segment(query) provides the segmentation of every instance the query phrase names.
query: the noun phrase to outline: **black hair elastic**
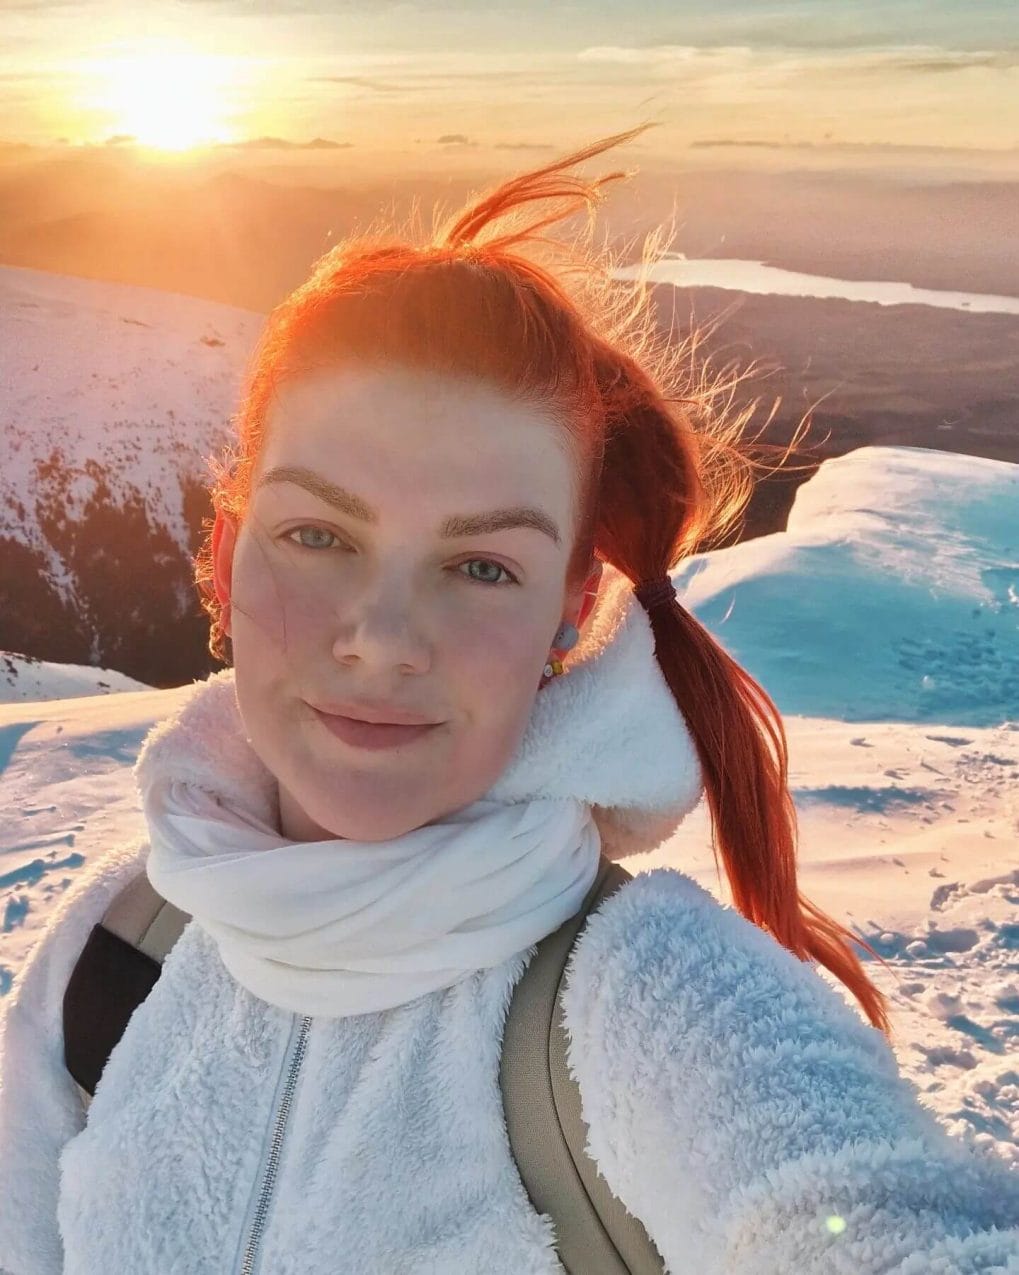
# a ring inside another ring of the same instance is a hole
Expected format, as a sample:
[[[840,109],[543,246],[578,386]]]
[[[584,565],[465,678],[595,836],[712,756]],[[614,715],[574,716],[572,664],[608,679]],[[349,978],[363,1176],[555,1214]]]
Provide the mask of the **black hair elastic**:
[[[633,591],[641,602],[645,609],[649,611],[659,606],[676,601],[675,587],[670,577],[666,575],[659,580],[644,582],[635,586]]]

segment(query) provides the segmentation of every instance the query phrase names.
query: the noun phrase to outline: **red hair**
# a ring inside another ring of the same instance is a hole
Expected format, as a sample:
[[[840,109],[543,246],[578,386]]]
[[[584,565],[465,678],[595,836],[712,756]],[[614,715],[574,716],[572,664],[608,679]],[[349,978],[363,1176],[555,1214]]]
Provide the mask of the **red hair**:
[[[604,184],[632,174],[615,171],[591,182],[563,171],[651,127],[646,123],[507,181],[415,243],[412,232],[369,231],[340,243],[316,263],[310,278],[271,312],[254,355],[236,420],[237,441],[230,459],[218,467],[212,495],[216,510],[242,518],[275,384],[280,378],[346,362],[393,363],[481,379],[552,414],[567,435],[576,467],[574,544],[567,572],[567,587],[584,580],[595,556],[609,562],[637,584],[670,573],[684,557],[718,540],[738,521],[753,490],[755,462],[741,433],[757,402],[740,412],[714,402],[735,384],[711,379],[694,363],[695,334],[677,344],[658,334],[645,277],[628,289],[612,277],[614,258],[543,236],[540,230],[586,208],[590,227]],[[811,903],[798,889],[796,863],[797,814],[788,788],[787,741],[779,711],[767,693],[679,603],[649,613],[659,665],[694,738],[703,770],[717,867],[719,847],[736,909],[801,959],[818,961],[855,995],[871,1024],[890,1036],[885,996],[872,985],[850,943],[874,948]],[[211,525],[196,560],[196,578],[211,620],[210,651],[223,660],[223,629],[212,577]],[[641,259],[646,273],[660,243],[658,230],[646,238]],[[524,205],[546,206],[528,221]],[[550,250],[556,260],[547,268],[539,258]]]

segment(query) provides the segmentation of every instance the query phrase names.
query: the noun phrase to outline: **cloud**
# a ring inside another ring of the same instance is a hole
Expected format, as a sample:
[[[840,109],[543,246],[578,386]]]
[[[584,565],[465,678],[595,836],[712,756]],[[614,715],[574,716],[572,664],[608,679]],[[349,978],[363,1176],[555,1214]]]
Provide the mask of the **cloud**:
[[[710,47],[681,44],[660,44],[641,46],[607,45],[586,47],[576,55],[577,61],[586,65],[626,68],[656,76],[658,81],[674,74],[685,86],[723,84],[728,78],[742,80],[749,94],[755,82],[763,85],[769,77],[787,77],[791,74],[832,76],[943,75],[965,70],[1010,71],[1019,66],[1019,48],[964,50],[921,44],[841,49],[832,47],[812,49],[785,47],[754,48],[748,45],[721,45]]]
[[[178,3],[187,4],[193,8],[218,9],[246,16],[257,17],[287,15],[321,15],[336,18],[346,15],[359,15],[408,17],[422,14],[421,6],[401,0],[386,4],[378,0],[347,0],[342,4],[334,0],[178,0]],[[433,16],[430,8],[426,15]]]
[[[240,149],[298,150],[331,150],[351,148],[355,144],[350,142],[339,142],[319,137],[307,141],[299,142],[272,136],[264,136],[256,138],[216,144],[221,148]]]
[[[0,73],[0,84],[46,81],[52,81],[56,78],[53,72],[34,71],[30,72],[10,72]]]
[[[595,46],[581,50],[577,55],[578,62],[613,63],[640,66],[659,64],[667,65],[701,63],[716,63],[737,59],[743,60],[754,51],[748,46],[703,46],[665,44],[652,46]]]
[[[390,83],[363,76],[349,75],[331,75],[329,76],[313,76],[305,77],[305,82],[314,83],[346,84],[366,88],[382,93],[404,91],[404,86]]]
[[[977,68],[1009,70],[1019,66],[1019,49],[1004,49],[999,51],[980,51],[942,50],[935,54],[920,55],[910,58],[892,53],[885,59],[884,66],[923,73],[940,73]]]
[[[960,151],[984,151],[980,146],[949,146],[933,143],[860,142],[829,140],[821,142],[802,141],[780,141],[732,138],[709,139],[689,141],[687,149],[732,148],[752,148],[774,150],[804,150],[825,151],[906,153],[919,152],[953,153]],[[1008,151],[1019,151],[1019,146],[1009,148],[995,148],[983,153],[999,155]]]
[[[0,10],[3,14],[12,13],[47,13],[51,11],[71,8],[82,9],[88,8],[92,0],[3,0],[0,4]]]
[[[444,69],[433,72],[421,72],[408,69],[400,71],[398,80],[387,80],[361,75],[317,75],[304,77],[304,83],[328,85],[348,85],[364,88],[381,93],[398,93],[428,91],[445,92],[452,84],[469,83],[491,85],[495,74],[501,86],[510,82],[546,86],[558,76],[569,74],[572,70],[572,62],[564,61],[562,66],[541,71],[532,68],[518,69],[502,66],[488,71],[464,72]]]
[[[688,149],[700,149],[734,147],[749,147],[765,149],[816,149],[817,144],[809,141],[791,142],[748,139],[740,139],[706,139],[694,140],[688,144]]]

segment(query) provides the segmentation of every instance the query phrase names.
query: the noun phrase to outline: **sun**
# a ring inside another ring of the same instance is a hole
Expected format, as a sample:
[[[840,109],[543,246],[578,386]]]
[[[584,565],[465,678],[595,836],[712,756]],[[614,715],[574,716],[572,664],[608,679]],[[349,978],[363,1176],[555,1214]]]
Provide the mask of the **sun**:
[[[233,85],[234,75],[231,60],[187,51],[165,50],[112,59],[97,67],[101,85],[99,105],[110,120],[112,133],[134,138],[139,144],[167,150],[181,150],[209,142],[231,139],[225,120],[228,92]]]

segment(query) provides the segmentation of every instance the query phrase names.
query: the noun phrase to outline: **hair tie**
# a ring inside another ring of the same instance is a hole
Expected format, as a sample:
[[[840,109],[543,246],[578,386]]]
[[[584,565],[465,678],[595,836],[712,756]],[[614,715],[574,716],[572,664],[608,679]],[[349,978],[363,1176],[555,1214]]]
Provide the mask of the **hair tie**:
[[[667,574],[659,579],[651,581],[646,581],[634,586],[633,591],[647,611],[651,611],[657,607],[677,601],[674,583]]]

